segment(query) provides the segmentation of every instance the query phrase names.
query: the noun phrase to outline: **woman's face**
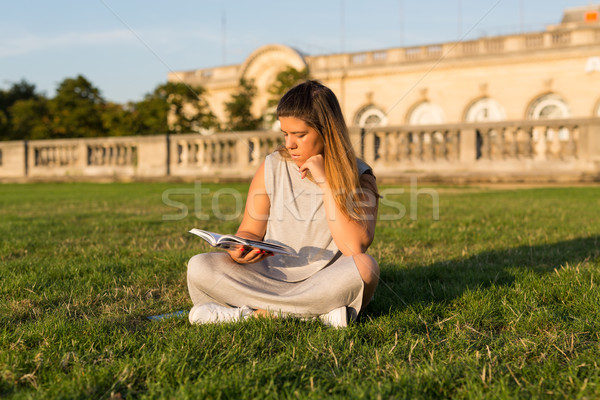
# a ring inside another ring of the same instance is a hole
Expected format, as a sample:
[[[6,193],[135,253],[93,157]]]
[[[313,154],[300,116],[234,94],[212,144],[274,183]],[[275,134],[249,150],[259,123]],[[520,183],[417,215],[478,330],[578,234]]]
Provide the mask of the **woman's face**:
[[[324,145],[323,141],[317,131],[308,125],[303,120],[293,117],[280,117],[281,131],[283,132],[285,140],[285,145],[290,155],[295,163],[299,167],[311,157],[318,154],[323,154]]]

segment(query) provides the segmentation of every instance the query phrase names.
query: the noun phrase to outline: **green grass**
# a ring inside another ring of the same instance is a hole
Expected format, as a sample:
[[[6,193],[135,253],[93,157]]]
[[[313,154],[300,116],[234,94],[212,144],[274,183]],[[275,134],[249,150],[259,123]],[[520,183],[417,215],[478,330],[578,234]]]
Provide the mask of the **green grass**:
[[[341,398],[600,398],[600,187],[505,190],[437,187],[440,220],[433,219],[433,199],[422,192],[417,198],[418,209],[412,207],[409,189],[381,188],[388,205],[382,204],[375,242],[369,251],[381,264],[383,279],[372,303],[348,329],[334,330],[314,321],[257,319],[236,324],[192,326],[184,318],[149,322],[146,316],[191,308],[186,286],[186,262],[192,255],[209,249],[200,239],[186,233],[192,226],[231,233],[238,227],[237,204],[231,188],[245,194],[248,185],[202,185],[212,193],[193,199],[191,184],[160,183],[100,184],[74,184],[0,185],[0,397],[23,398]],[[201,219],[212,212],[212,199],[220,195],[219,211],[231,220]],[[189,214],[179,217],[184,203]],[[166,206],[162,195],[173,201]]]

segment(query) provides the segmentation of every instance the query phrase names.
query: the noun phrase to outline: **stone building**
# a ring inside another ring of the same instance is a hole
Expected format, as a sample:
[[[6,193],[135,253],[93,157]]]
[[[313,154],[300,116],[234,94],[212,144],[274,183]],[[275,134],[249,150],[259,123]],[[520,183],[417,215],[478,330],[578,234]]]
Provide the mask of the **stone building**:
[[[210,108],[221,121],[225,121],[224,105],[237,90],[241,78],[253,80],[258,94],[253,103],[253,113],[257,116],[270,114],[268,90],[279,72],[289,67],[300,70],[307,67],[312,77],[322,81],[336,92],[350,128],[350,138],[358,155],[372,166],[380,182],[403,182],[414,178],[453,182],[600,182],[600,5],[566,10],[560,24],[549,26],[542,32],[480,38],[476,40],[352,53],[309,56],[281,44],[265,45],[252,52],[242,64],[172,73],[167,79],[205,87]],[[282,142],[282,136],[274,125],[270,129],[250,132],[223,132],[211,135],[195,133],[168,135],[0,142],[0,181],[152,179],[172,178],[199,181],[250,180],[262,159]]]
[[[257,116],[267,114],[268,88],[274,81],[277,73],[290,66],[296,69],[307,67],[311,76],[332,88],[338,97],[349,126],[391,126],[513,120],[529,120],[559,118],[587,118],[600,115],[600,5],[565,10],[561,23],[548,26],[545,31],[502,36],[484,37],[475,40],[339,54],[307,55],[285,45],[271,44],[260,47],[251,53],[242,64],[170,73],[167,80],[205,86],[208,92],[207,99],[212,110],[221,121],[225,121],[224,104],[237,89],[240,78],[253,80],[258,93],[253,105],[253,113]]]

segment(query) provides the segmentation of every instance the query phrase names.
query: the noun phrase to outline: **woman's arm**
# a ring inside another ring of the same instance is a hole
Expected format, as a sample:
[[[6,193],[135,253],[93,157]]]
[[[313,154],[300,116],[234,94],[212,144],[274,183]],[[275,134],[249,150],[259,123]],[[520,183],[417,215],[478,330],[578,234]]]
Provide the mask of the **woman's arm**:
[[[338,209],[332,191],[327,183],[319,185],[323,191],[323,197],[329,228],[333,238],[339,250],[345,255],[350,256],[366,252],[374,237],[378,204],[378,200],[374,193],[367,187],[376,185],[374,175],[364,174],[361,178],[361,185],[364,181],[363,192],[360,196],[362,202],[361,207],[365,212],[364,217],[366,220],[364,224],[359,221],[354,220],[345,215]]]
[[[351,256],[357,254],[364,253],[373,240],[374,236],[378,205],[377,189],[374,176],[369,174],[363,174],[360,178],[360,183],[362,191],[360,195],[361,203],[361,207],[364,211],[365,223],[353,220],[341,212],[337,207],[335,200],[335,195],[332,191],[325,178],[323,163],[323,159],[321,155],[310,157],[300,169],[302,171],[310,170],[313,177],[323,192],[323,199],[329,228],[334,241],[339,249],[344,255]]]
[[[266,230],[270,207],[270,201],[266,191],[264,176],[264,161],[257,171],[250,186],[243,218],[236,234],[241,237],[254,240],[263,240]],[[255,249],[238,248],[238,249],[228,251],[232,258],[239,263],[244,264],[258,261],[270,255]]]

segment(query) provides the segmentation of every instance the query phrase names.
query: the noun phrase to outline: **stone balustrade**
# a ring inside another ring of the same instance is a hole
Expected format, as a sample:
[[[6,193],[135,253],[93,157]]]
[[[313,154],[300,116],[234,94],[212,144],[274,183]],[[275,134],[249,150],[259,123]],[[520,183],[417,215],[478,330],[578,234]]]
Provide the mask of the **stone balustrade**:
[[[265,156],[284,142],[281,133],[275,132],[268,132],[256,131],[254,132],[243,132],[221,133],[208,136],[193,134],[174,135],[170,136],[170,173],[175,176],[188,177],[202,176],[217,179],[250,179]]]
[[[491,37],[485,37],[473,40],[397,48],[363,52],[314,56],[306,56],[312,71],[327,70],[334,68],[362,68],[368,66],[393,65],[439,59],[443,57],[444,59],[463,58],[467,56],[475,56],[498,55],[544,49],[597,44],[600,40],[600,28],[595,26],[568,30],[552,30],[541,32]]]
[[[555,181],[557,176],[570,180],[600,180],[600,118],[583,119],[487,122],[455,124],[360,128],[350,129],[351,139],[357,153],[372,166],[377,176],[386,181],[401,180],[411,173],[452,180],[457,177],[468,181],[470,176],[485,179],[521,180],[535,177]],[[147,136],[0,142],[0,181],[14,181],[86,179],[121,180],[176,178],[180,179],[213,181],[250,179],[266,155],[283,143],[283,137],[279,132],[254,131],[221,133],[211,135],[187,134]]]
[[[443,59],[448,60],[474,56],[507,55],[511,53],[520,53],[541,50],[600,44],[600,27],[593,25],[572,27],[558,26],[543,32],[537,32],[514,34],[498,36],[486,36],[478,39],[455,42],[449,42],[419,46],[402,47],[370,51],[322,55],[304,56],[312,74],[316,76],[325,71],[362,69],[366,67],[394,66]],[[215,68],[209,68],[173,73],[172,77],[202,85],[215,84],[238,81],[240,72],[239,67],[231,65]]]
[[[532,121],[512,121],[441,125],[370,128],[363,131],[359,143],[363,158],[381,177],[393,177],[404,171],[450,176],[463,175],[503,176],[509,180],[545,176],[552,181],[552,175],[569,176],[597,176],[600,172],[600,118],[579,119]]]

